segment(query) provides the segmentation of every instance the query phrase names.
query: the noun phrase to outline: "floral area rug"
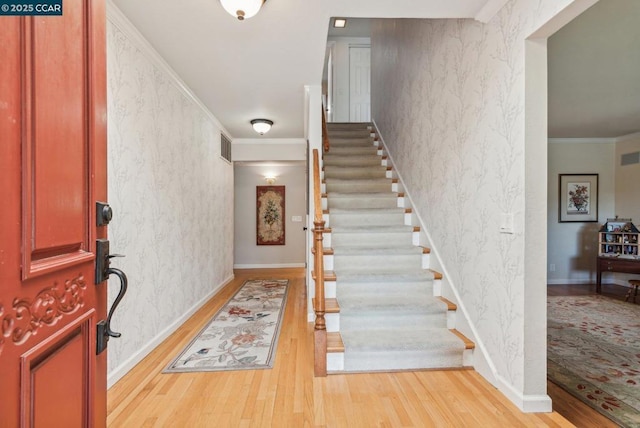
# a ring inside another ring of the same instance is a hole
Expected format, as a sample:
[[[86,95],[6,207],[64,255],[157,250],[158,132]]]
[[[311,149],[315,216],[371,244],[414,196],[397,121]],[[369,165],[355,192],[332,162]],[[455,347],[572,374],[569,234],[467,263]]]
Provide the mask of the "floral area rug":
[[[272,368],[288,290],[288,280],[279,279],[271,280],[247,280],[236,293],[213,317],[191,342],[165,369],[164,373]]]
[[[615,300],[599,295],[593,296],[548,296],[548,378],[567,391],[604,415],[624,427],[640,427],[640,305]]]

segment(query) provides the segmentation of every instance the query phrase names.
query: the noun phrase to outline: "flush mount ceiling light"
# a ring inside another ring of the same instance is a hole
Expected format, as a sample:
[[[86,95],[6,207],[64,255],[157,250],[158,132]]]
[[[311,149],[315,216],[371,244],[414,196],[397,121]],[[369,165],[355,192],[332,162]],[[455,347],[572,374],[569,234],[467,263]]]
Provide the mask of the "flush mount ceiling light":
[[[256,15],[266,0],[220,0],[220,2],[223,7],[227,12],[241,21],[252,17]]]
[[[252,125],[254,130],[261,135],[262,135],[268,132],[273,124],[273,121],[266,119],[254,119],[250,122]]]
[[[345,28],[346,26],[347,20],[344,18],[335,18],[334,23],[334,28]]]

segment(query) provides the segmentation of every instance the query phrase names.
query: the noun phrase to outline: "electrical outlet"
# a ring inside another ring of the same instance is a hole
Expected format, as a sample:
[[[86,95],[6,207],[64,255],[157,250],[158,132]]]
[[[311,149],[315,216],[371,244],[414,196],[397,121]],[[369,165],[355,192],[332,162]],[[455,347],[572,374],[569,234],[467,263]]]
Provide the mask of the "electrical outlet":
[[[556,265],[554,264],[550,264],[549,267],[549,271],[551,272],[555,272],[556,270]]]

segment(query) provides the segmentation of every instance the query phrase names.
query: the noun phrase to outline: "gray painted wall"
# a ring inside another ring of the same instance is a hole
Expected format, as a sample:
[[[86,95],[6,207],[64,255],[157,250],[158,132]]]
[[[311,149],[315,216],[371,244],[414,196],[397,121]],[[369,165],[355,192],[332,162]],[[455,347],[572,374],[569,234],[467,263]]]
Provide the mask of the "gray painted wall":
[[[246,165],[235,163],[234,170],[235,195],[234,216],[234,268],[272,267],[287,267],[304,266],[306,258],[306,233],[302,230],[306,223],[306,168],[304,163],[297,163],[292,165],[273,163],[258,163]],[[274,175],[278,178],[274,185],[285,185],[285,245],[257,246],[256,241],[256,186],[268,185],[264,180],[265,175]],[[298,216],[303,221],[297,222],[291,221],[293,216]]]

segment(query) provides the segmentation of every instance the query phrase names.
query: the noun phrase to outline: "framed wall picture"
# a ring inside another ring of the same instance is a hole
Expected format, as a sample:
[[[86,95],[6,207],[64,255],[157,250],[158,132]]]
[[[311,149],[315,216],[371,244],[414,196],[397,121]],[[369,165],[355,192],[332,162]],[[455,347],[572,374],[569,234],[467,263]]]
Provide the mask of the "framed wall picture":
[[[257,186],[256,202],[257,224],[256,237],[257,245],[285,245],[285,186]]]
[[[598,222],[598,174],[559,174],[559,222]]]

